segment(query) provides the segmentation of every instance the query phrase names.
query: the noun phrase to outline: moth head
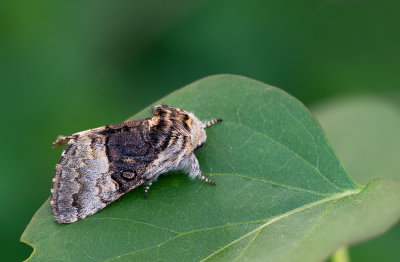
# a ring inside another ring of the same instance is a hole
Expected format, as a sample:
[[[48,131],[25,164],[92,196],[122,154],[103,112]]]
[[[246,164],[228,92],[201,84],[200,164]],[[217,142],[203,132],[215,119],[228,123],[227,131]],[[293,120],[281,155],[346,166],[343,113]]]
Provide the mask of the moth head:
[[[204,142],[206,141],[206,137],[205,126],[193,113],[188,113],[190,117],[191,123],[191,129],[190,133],[191,139],[191,147],[192,151],[203,146]]]

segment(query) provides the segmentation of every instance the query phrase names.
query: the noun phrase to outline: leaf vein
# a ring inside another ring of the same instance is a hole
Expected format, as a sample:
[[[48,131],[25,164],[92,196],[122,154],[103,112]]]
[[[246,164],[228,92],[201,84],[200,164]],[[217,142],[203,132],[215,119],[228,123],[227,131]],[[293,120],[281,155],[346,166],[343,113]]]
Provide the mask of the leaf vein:
[[[314,136],[313,136],[309,130],[304,124],[304,123],[293,115],[289,110],[286,105],[280,102],[277,103],[282,107],[283,107],[290,117],[300,124],[303,128],[310,136],[312,140],[314,149],[316,154],[316,164],[314,165],[319,171],[318,165],[319,167],[319,157],[317,145],[316,145]]]
[[[277,186],[288,189],[301,191],[320,196],[332,196],[329,194],[327,194],[314,191],[302,188],[291,186],[283,184],[269,180],[258,178],[251,177],[244,175],[240,174],[222,173],[209,173],[208,176],[234,176],[243,178],[255,181],[262,182]]]
[[[187,235],[198,232],[216,229],[239,225],[254,224],[262,224],[262,225],[242,236],[233,241],[221,248],[216,251],[201,261],[204,261],[226,248],[231,245],[255,233],[255,237],[263,228],[279,220],[299,212],[326,202],[333,200],[337,201],[338,199],[359,193],[361,191],[349,191],[339,194],[311,203],[272,218],[250,221],[246,221],[214,226],[210,227],[200,228],[184,232],[180,232],[174,231],[178,234],[156,245],[137,250],[130,252],[125,253],[103,261],[109,261],[115,258],[119,258],[123,256],[131,255],[139,252],[148,250],[159,247],[174,239]],[[155,226],[161,229],[165,229],[166,228]],[[107,218],[95,218],[98,219],[109,219]],[[251,241],[249,242],[254,242],[254,239]],[[129,219],[122,219],[125,220],[131,220]],[[111,218],[114,219],[119,219],[117,218]]]
[[[124,256],[132,255],[136,253],[148,250],[159,247],[165,244],[170,241],[182,236],[183,235],[178,234],[178,235],[173,236],[166,240],[160,243],[153,246],[148,247],[141,249],[129,252],[119,255],[109,258],[105,260],[103,260],[103,262],[110,261],[114,259],[118,259]]]
[[[244,254],[248,248],[249,248],[256,238],[261,231],[260,229],[259,231],[257,231],[249,242],[243,249],[239,255],[238,255],[234,261],[238,261]]]
[[[149,226],[167,231],[174,233],[179,234],[179,232],[172,229],[160,226],[145,222],[133,220],[128,218],[109,217],[100,218],[91,217],[86,221],[93,220],[113,220],[128,221],[137,224],[141,224]]]
[[[302,161],[315,170],[315,171],[324,181],[337,189],[342,192],[345,192],[346,189],[342,188],[338,186],[332,182],[324,175],[321,172],[318,168],[302,157],[294,151],[271,137],[248,126],[240,122],[234,123],[236,122],[229,122],[231,123],[238,124],[243,127],[255,133],[266,138],[280,147],[284,149],[300,160]],[[228,122],[230,121],[226,121],[224,122]]]
[[[348,191],[338,194],[332,196],[303,206],[282,214],[274,217],[270,219],[259,227],[238,238],[234,240],[212,253],[208,256],[201,260],[201,262],[209,259],[221,251],[225,249],[243,239],[251,235],[256,232],[261,230],[267,226],[275,222],[290,216],[299,212],[313,207],[336,199],[340,199],[348,196],[356,194],[360,192],[360,190],[355,190],[353,191]]]
[[[301,243],[303,243],[308,236],[315,230],[320,223],[323,218],[327,214],[329,210],[339,199],[336,199],[332,201],[324,211],[318,218],[317,220],[311,229],[305,234],[303,238],[298,241]]]

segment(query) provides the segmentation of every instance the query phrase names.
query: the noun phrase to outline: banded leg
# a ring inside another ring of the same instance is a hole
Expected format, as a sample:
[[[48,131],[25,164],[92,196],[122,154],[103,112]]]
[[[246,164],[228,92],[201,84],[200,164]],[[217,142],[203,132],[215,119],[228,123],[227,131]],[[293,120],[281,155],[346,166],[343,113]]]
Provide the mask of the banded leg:
[[[217,184],[205,176],[204,175],[201,171],[200,173],[200,179],[204,181],[213,185],[215,185]]]
[[[155,180],[149,180],[151,181],[147,182],[145,189],[145,191],[144,196],[146,200],[148,198],[147,194],[149,190],[149,189]]]
[[[198,161],[194,153],[191,153],[188,157],[182,160],[176,170],[183,170],[189,173],[189,177],[193,179],[198,177],[202,180],[213,185],[217,184],[208,178],[201,172]]]
[[[208,127],[212,125],[218,123],[216,122],[221,122],[224,120],[220,119],[216,119],[209,121],[205,123],[204,122],[205,127]]]

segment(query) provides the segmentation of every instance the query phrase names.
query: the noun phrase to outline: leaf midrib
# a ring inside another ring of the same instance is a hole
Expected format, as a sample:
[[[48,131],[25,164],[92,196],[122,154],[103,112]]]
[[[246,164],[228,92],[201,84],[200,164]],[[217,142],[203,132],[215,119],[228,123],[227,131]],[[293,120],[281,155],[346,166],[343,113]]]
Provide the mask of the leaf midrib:
[[[199,261],[202,262],[207,260],[221,251],[232,245],[249,236],[255,233],[260,231],[265,227],[273,223],[282,219],[290,216],[302,211],[316,206],[330,201],[336,201],[343,198],[360,193],[361,189],[357,190],[354,190],[342,192],[343,193],[333,195],[330,197],[325,198],[302,206],[282,214],[271,218],[269,219],[263,224],[259,227],[234,240],[229,243],[221,248],[217,250],[205,258]]]
[[[330,196],[314,202],[304,205],[292,210],[271,218],[251,221],[246,221],[233,223],[229,223],[224,225],[220,225],[204,228],[195,229],[185,232],[181,232],[160,243],[156,245],[133,251],[118,255],[104,260],[104,262],[130,255],[140,252],[152,249],[153,248],[159,247],[177,238],[197,232],[210,230],[227,227],[238,225],[249,224],[256,224],[263,223],[262,225],[234,240],[210,254],[210,255],[200,260],[200,262],[205,261],[209,259],[221,251],[249,236],[260,231],[264,228],[282,219],[308,209],[330,201],[336,201],[343,198],[360,193],[361,189],[356,190],[349,190],[338,194],[330,195]]]
[[[331,194],[327,194],[315,191],[289,185],[276,182],[271,180],[260,178],[248,176],[243,174],[227,173],[207,173],[203,173],[209,176],[229,176],[238,177],[250,180],[259,182],[263,182],[269,184],[283,188],[293,190],[295,190],[312,194],[319,196],[327,197],[332,196]]]

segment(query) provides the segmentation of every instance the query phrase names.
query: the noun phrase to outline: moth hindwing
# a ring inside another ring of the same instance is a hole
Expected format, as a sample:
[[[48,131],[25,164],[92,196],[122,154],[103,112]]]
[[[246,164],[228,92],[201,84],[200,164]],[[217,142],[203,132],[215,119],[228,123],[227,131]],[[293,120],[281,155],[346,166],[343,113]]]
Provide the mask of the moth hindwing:
[[[84,218],[95,213],[131,190],[145,183],[145,198],[150,187],[160,174],[170,171],[182,170],[188,173],[189,177],[194,178],[198,177],[208,183],[216,184],[202,174],[194,150],[202,145],[206,140],[205,128],[223,119],[217,119],[203,123],[191,113],[181,109],[162,105],[154,107],[154,112],[152,117],[145,119],[123,122],[119,124],[101,127],[80,132],[67,136],[59,136],[53,144],[53,147],[66,144],[61,159],[56,168],[51,191],[51,205],[55,220],[60,223],[71,223]]]

